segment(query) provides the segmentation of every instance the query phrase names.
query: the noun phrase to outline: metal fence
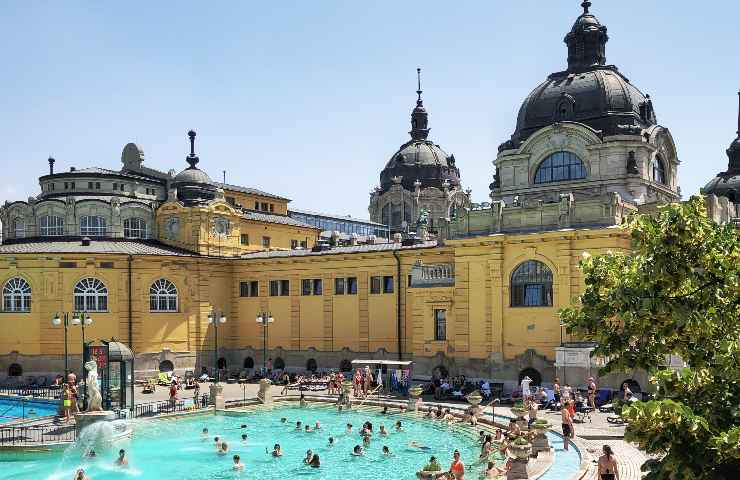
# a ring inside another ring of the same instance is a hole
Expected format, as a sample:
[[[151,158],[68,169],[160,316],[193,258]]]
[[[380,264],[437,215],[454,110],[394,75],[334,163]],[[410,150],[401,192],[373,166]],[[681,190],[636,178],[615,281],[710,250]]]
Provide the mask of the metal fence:
[[[39,425],[37,426],[18,426],[0,427],[0,445],[5,446],[39,444],[62,443],[74,442],[76,439],[76,429],[74,425]]]
[[[61,387],[52,388],[54,387],[25,386],[27,387],[0,387],[0,395],[23,396],[28,396],[37,398],[54,399],[58,400],[61,399],[62,391]]]
[[[150,417],[167,414],[189,411],[194,408],[197,409],[208,407],[209,403],[209,398],[208,394],[203,394],[198,399],[194,399],[193,403],[187,403],[183,400],[171,401],[161,401],[136,404],[132,410],[127,409],[116,411],[118,418],[131,418]]]

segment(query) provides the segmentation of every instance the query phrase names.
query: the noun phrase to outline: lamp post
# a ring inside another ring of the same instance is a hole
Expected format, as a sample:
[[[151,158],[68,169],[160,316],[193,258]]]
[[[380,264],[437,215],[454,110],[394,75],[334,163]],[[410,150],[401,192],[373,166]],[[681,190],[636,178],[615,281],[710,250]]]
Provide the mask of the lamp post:
[[[269,324],[274,322],[274,318],[272,317],[271,313],[267,312],[260,312],[256,318],[256,322],[263,327],[263,370],[266,375],[267,346],[268,330]]]
[[[214,383],[219,383],[220,379],[220,374],[218,366],[218,325],[226,323],[226,317],[223,311],[219,312],[212,310],[208,315],[208,323],[213,324],[214,328],[214,363],[216,375],[215,380],[217,381]]]
[[[79,314],[75,312],[72,313],[72,318],[70,319],[70,312],[63,312],[61,316],[56,312],[51,322],[54,327],[63,326],[64,330],[64,382],[67,382],[67,376],[69,372],[68,363],[68,329],[70,322],[79,324]]]

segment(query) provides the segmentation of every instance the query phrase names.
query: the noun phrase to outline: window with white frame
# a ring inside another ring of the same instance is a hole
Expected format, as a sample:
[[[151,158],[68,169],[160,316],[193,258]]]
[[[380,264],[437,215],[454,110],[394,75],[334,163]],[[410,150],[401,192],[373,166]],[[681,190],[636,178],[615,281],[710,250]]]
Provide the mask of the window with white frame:
[[[3,311],[8,312],[29,312],[31,305],[31,288],[27,281],[22,278],[16,277],[7,281],[3,288]]]
[[[74,288],[74,310],[80,312],[105,312],[108,308],[108,291],[105,285],[99,280],[95,278],[84,278],[77,283]]]
[[[155,312],[177,312],[178,308],[178,297],[177,290],[174,284],[168,280],[164,279],[159,279],[150,286],[150,311]]]
[[[49,215],[50,216],[44,216],[39,219],[40,232],[41,236],[60,236],[64,235],[64,220],[62,217]]]
[[[82,216],[80,219],[80,232],[81,236],[104,236],[106,232],[106,219],[100,216]]]
[[[145,220],[141,218],[137,217],[133,217],[124,219],[123,224],[124,233],[124,237],[129,238],[143,239],[148,238],[147,224]]]

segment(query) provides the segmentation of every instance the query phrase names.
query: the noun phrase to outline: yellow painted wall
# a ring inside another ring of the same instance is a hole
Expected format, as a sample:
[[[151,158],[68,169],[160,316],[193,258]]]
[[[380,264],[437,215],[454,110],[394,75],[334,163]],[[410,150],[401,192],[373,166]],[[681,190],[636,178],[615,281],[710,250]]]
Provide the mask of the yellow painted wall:
[[[273,213],[281,215],[287,215],[288,205],[288,200],[246,193],[224,188],[224,196],[234,198],[236,203],[247,209],[254,210],[262,210],[255,207],[255,202],[265,203],[273,205],[273,212],[265,212],[268,213]]]

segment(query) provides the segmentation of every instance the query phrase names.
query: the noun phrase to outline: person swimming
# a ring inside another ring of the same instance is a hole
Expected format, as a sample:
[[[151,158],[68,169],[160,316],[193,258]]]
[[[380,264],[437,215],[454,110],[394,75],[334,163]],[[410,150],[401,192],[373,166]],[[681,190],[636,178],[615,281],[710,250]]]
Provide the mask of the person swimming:
[[[246,433],[241,435],[241,443],[244,445],[246,445],[248,441],[248,436]]]
[[[334,438],[330,436],[328,440],[328,446],[333,447],[335,443],[333,442],[335,442]]]
[[[351,423],[347,423],[346,426],[346,433],[352,433],[352,427],[353,427]]]
[[[369,435],[364,435],[363,438],[363,444],[365,447],[369,447],[370,445],[370,441],[371,439]]]
[[[115,462],[116,465],[120,466],[124,466],[124,467],[128,465],[128,460],[126,457],[126,453],[124,449],[120,449],[119,451],[119,455]]]
[[[386,430],[384,425],[382,423],[379,428],[379,435],[383,436],[387,436],[388,434],[388,432]]]
[[[208,428],[203,428],[201,433],[201,437],[204,439],[208,438],[209,434]]]
[[[388,414],[388,406],[386,406],[388,405],[384,406],[382,412],[380,413],[384,415]]]
[[[302,428],[302,423],[301,421],[297,421],[296,424],[296,430],[301,430]]]
[[[275,457],[281,457],[282,455],[281,445],[279,444],[275,444],[272,452],[272,456]]]
[[[319,421],[316,421],[315,425],[314,430],[319,430],[321,429],[321,425]]]
[[[218,447],[217,452],[220,455],[224,455],[229,452],[229,447],[227,443],[228,442],[222,441]]]
[[[217,449],[219,447],[221,442],[220,437],[216,436],[215,438],[214,436],[214,443]]]
[[[74,480],[89,480],[89,477],[86,476],[85,473],[84,469],[80,468],[76,471],[74,478]]]
[[[400,420],[395,423],[395,428],[397,432],[403,431],[402,424]]]
[[[237,470],[240,471],[244,469],[244,465],[241,463],[240,459],[240,455],[236,454],[233,457],[233,470]]]
[[[320,459],[318,454],[316,454],[312,456],[311,461],[307,464],[312,468],[320,468]]]
[[[356,445],[353,450],[352,455],[355,456],[363,456],[364,454],[362,446],[358,445]]]
[[[427,446],[416,441],[417,440],[413,440],[407,444],[409,447],[418,449],[424,451],[431,451],[430,447]]]
[[[287,418],[286,417],[282,417],[280,420],[281,423],[285,423],[287,422]]]
[[[309,425],[305,425],[305,432],[308,433],[312,432],[311,427]]]
[[[303,464],[309,465],[310,464],[312,460],[314,455],[311,449],[309,449],[308,451],[307,449],[306,455],[303,462],[305,463]]]
[[[388,446],[384,446],[383,445],[382,450],[383,455],[388,456],[392,455]]]

